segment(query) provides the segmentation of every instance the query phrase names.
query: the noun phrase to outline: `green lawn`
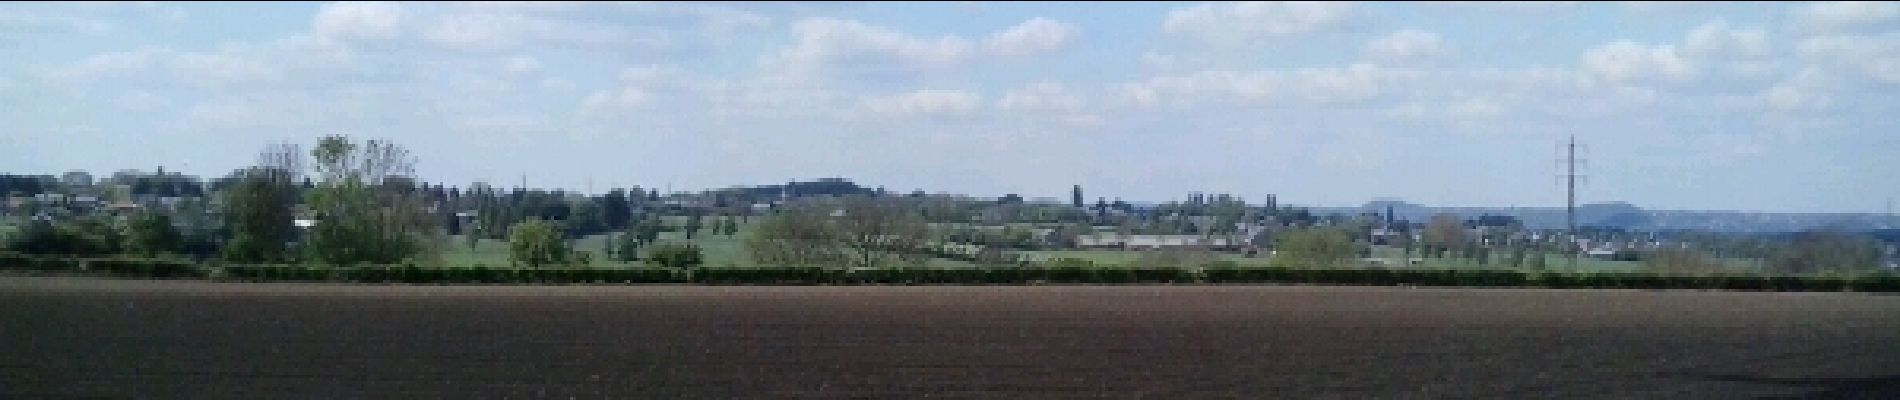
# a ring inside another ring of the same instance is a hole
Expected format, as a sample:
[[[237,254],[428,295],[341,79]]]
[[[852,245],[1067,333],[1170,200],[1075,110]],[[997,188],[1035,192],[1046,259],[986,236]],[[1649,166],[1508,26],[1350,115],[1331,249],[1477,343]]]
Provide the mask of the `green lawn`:
[[[702,230],[690,241],[685,240],[683,232],[662,232],[658,241],[665,243],[689,242],[700,247],[704,253],[706,267],[754,268],[758,266],[746,251],[744,242],[753,224],[741,222],[737,233],[731,236],[707,234],[711,229]],[[450,265],[467,265],[482,264],[492,266],[509,266],[508,244],[498,240],[481,240],[473,250],[461,236],[454,236],[444,254],[444,261]],[[606,268],[632,266],[627,263],[608,260],[604,253],[604,243],[607,235],[594,235],[575,240],[572,244],[575,250],[592,253],[593,266]],[[937,268],[961,268],[974,267],[974,264],[958,260],[932,259],[926,266]],[[677,225],[684,223],[686,217],[667,217],[666,223]],[[706,223],[709,227],[713,218],[706,218]]]
[[[1141,251],[1106,250],[1047,250],[1043,251],[1029,251],[1028,253],[1050,258],[1075,258],[1088,260],[1098,265],[1126,265],[1140,258],[1145,253]],[[1239,254],[1220,252],[1218,255],[1221,260],[1232,261],[1242,265],[1265,265],[1269,259],[1265,257],[1247,257]]]

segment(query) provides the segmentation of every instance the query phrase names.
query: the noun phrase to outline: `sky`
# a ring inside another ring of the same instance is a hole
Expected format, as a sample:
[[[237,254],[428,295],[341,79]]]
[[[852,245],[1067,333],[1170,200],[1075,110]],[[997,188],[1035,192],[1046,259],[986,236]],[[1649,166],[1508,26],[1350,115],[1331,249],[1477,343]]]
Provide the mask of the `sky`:
[[[1432,206],[1562,206],[1560,143],[1573,135],[1583,146],[1579,203],[1620,201],[1651,209],[1798,212],[1881,212],[1900,190],[1900,2],[1744,3],[1653,2],[843,3],[560,3],[36,3],[0,3],[0,172],[43,174],[164,169],[211,177],[248,165],[271,142],[310,145],[325,134],[390,140],[414,152],[421,178],[460,187],[475,182],[603,192],[611,187],[701,189],[838,177],[889,190],[1068,199],[1071,185],[1081,185],[1088,200],[1166,201],[1194,192],[1231,193],[1256,204],[1272,193],[1284,204],[1352,207],[1380,197]]]

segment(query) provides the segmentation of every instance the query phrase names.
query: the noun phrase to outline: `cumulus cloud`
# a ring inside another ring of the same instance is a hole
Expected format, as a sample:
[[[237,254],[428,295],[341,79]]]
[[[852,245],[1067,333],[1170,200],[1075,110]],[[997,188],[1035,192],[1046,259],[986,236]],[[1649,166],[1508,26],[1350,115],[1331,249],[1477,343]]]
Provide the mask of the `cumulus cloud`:
[[[402,15],[401,5],[384,2],[340,2],[322,5],[314,20],[312,28],[314,33],[320,37],[339,40],[391,40],[399,34],[399,21]]]
[[[1831,79],[1819,69],[1810,67],[1803,70],[1787,81],[1779,83],[1760,94],[1759,98],[1771,108],[1780,111],[1813,111],[1826,109],[1832,106],[1834,100],[1825,87]]]
[[[20,28],[26,30],[52,30],[76,32],[95,36],[108,34],[115,30],[116,24],[105,20],[65,15],[52,15],[39,13],[27,10],[9,10],[0,13],[0,28]]]
[[[1444,52],[1444,46],[1441,37],[1433,32],[1411,29],[1404,29],[1374,39],[1367,44],[1364,52],[1367,57],[1374,59],[1388,61],[1404,61],[1435,58]]]
[[[168,99],[148,91],[142,90],[134,89],[125,91],[115,101],[115,103],[126,110],[139,112],[150,111],[171,103]]]
[[[1795,23],[1798,27],[1813,32],[1828,32],[1868,27],[1894,21],[1900,17],[1900,3],[1881,1],[1836,1],[1813,3],[1795,11]]]
[[[617,87],[595,91],[581,101],[580,114],[588,116],[598,116],[603,114],[640,108],[649,104],[656,96],[657,91],[669,89],[668,85],[676,81],[679,76],[679,68],[669,65],[648,65],[624,68],[619,72]]]
[[[541,71],[542,65],[537,59],[527,56],[515,56],[509,58],[505,61],[504,70],[511,74],[529,74]]]
[[[1683,53],[1690,56],[1760,58],[1769,56],[1771,51],[1767,30],[1760,28],[1731,28],[1726,21],[1718,19],[1698,26],[1690,31],[1686,36],[1683,43]]]
[[[673,37],[666,30],[644,29],[576,20],[560,20],[519,12],[495,11],[477,11],[443,15],[421,33],[425,42],[451,49],[475,52],[496,52],[512,50],[529,43],[542,47],[559,47],[593,49],[622,50],[634,48],[655,48],[672,44]]]
[[[1079,28],[1073,24],[1037,17],[1012,27],[997,32],[989,36],[984,43],[985,50],[995,54],[1015,56],[1034,54],[1060,49],[1074,40],[1079,33]]]
[[[71,83],[123,76],[146,69],[170,56],[170,51],[152,47],[145,47],[137,50],[108,52],[92,55],[75,64],[48,71],[49,77],[56,81]]]
[[[1292,69],[1273,69],[1242,71],[1228,70],[1206,70],[1184,75],[1165,75],[1120,85],[1121,99],[1143,107],[1166,105],[1179,108],[1190,107],[1209,101],[1245,104],[1262,104],[1275,100],[1299,100],[1311,103],[1349,103],[1363,101],[1379,96],[1387,83],[1420,78],[1420,72],[1384,67],[1366,63],[1357,63],[1341,67],[1311,67]]]
[[[283,76],[276,68],[261,61],[237,55],[217,53],[184,53],[171,58],[170,67],[179,79],[192,83],[200,88],[212,90],[224,89],[236,85],[280,80]]]
[[[1693,72],[1690,63],[1681,57],[1674,45],[1646,45],[1624,40],[1595,47],[1585,52],[1581,57],[1581,67],[1584,72],[1603,82],[1614,84],[1681,81],[1692,76]]]
[[[892,62],[915,68],[943,67],[962,61],[969,57],[974,47],[971,41],[954,35],[931,38],[916,37],[890,28],[868,25],[858,21],[829,18],[812,18],[795,22],[791,28],[794,43],[774,54],[769,61],[777,64],[788,73],[797,74],[813,73],[833,64],[848,61],[858,61],[875,63]]]
[[[1856,71],[1871,79],[1888,84],[1900,84],[1900,32],[1874,36],[1822,36],[1805,39],[1797,47],[1797,52],[1804,58],[1835,67]]]
[[[1000,110],[1013,111],[1079,112],[1086,106],[1086,99],[1081,95],[1072,91],[1062,84],[1053,82],[1038,82],[1026,88],[1010,91],[997,101],[996,106]]]
[[[980,95],[966,91],[956,90],[927,89],[891,96],[867,96],[860,105],[866,110],[879,114],[900,116],[919,115],[958,115],[969,114],[978,108],[982,100]]]
[[[1163,30],[1169,34],[1183,35],[1221,44],[1240,44],[1255,40],[1293,37],[1326,30],[1342,25],[1353,14],[1352,4],[1344,2],[1281,2],[1255,1],[1228,3],[1206,3],[1170,11],[1164,22]]]

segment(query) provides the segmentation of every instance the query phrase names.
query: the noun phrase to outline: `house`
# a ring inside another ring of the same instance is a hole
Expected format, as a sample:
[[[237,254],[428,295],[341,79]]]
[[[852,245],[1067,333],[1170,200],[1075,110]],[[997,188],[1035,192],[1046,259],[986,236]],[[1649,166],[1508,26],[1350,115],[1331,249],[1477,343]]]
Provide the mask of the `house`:
[[[1077,237],[1077,246],[1084,248],[1113,248],[1133,250],[1146,250],[1187,247],[1215,249],[1234,249],[1239,242],[1224,236],[1177,235],[1134,235],[1104,234],[1098,233]]]

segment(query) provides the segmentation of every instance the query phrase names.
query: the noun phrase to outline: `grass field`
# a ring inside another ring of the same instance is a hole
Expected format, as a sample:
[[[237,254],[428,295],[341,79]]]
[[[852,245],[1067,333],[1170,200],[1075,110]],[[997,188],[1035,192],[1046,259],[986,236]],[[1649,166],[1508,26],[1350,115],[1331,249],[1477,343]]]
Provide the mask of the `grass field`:
[[[703,230],[690,241],[685,239],[683,232],[662,232],[659,237],[659,242],[676,243],[689,243],[699,246],[705,254],[705,266],[712,267],[750,268],[757,266],[746,250],[744,242],[754,224],[740,223],[738,232],[732,236],[708,234],[712,230]],[[507,242],[496,240],[481,240],[475,248],[471,249],[463,237],[450,237],[449,246],[443,255],[444,262],[450,265],[476,265],[503,266],[510,265]],[[609,260],[604,253],[607,235],[593,235],[572,241],[575,250],[592,253],[593,267],[610,268],[632,266],[627,263]],[[974,264],[963,261],[937,258],[930,260],[926,267],[943,268],[974,267]],[[667,224],[683,225],[683,217],[669,217]]]

